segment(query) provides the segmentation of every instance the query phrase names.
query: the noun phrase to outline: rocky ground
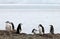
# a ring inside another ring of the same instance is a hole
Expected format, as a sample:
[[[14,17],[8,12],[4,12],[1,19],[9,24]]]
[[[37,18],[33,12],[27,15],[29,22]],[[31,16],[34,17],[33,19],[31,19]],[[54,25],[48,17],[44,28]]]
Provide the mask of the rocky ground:
[[[38,34],[35,35],[23,33],[19,34],[14,33],[10,33],[4,30],[0,30],[0,39],[60,39],[60,34],[53,34],[55,35],[49,34],[40,35]]]

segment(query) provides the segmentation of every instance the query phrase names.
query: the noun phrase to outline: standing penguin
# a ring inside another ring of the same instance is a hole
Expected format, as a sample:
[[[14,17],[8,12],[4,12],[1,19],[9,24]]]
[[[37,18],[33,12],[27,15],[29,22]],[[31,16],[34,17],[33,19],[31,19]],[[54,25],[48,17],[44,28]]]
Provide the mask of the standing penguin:
[[[21,27],[22,23],[21,23],[19,24],[18,25],[17,30],[17,34],[20,34],[21,30],[22,31]]]
[[[54,29],[53,25],[50,25],[50,33],[53,34],[54,34]]]
[[[12,23],[11,21],[12,29],[13,30],[15,30],[14,27],[13,21]]]
[[[38,27],[39,29],[39,33],[44,34],[44,28],[40,23]]]
[[[8,21],[4,22],[6,23],[6,28],[5,26],[7,32],[8,30],[10,32],[12,30],[12,26],[10,22]]]

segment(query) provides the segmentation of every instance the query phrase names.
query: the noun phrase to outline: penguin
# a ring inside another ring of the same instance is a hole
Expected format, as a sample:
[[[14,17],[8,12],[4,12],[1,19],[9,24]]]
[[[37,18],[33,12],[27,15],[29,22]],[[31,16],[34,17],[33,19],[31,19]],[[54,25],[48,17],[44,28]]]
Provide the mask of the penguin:
[[[22,24],[23,23],[19,23],[17,28],[17,32],[15,33],[19,34],[20,34],[20,33],[22,30],[21,26]]]
[[[12,23],[11,21],[12,29],[13,30],[15,30],[14,27],[13,21]]]
[[[6,31],[11,31],[12,29],[12,27],[10,26],[12,26],[10,22],[8,21],[4,22],[6,23],[6,28],[5,26]]]
[[[50,33],[53,34],[54,34],[54,29],[53,25],[49,25],[50,27]]]
[[[33,29],[32,32],[33,34],[37,34],[37,30],[35,29]]]
[[[39,28],[39,32],[40,34],[44,34],[44,28],[40,23],[38,27]]]
[[[41,26],[43,34],[45,32],[44,29],[44,28],[41,24],[38,26]]]

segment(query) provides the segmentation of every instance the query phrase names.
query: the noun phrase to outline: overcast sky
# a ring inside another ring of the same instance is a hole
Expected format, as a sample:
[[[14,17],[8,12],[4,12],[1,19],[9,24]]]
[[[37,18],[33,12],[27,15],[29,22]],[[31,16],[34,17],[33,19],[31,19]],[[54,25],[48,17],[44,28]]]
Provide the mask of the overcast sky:
[[[35,28],[37,29],[38,25],[41,24],[44,26],[45,30],[45,32],[49,32],[50,27],[49,26],[51,23],[54,27],[55,31],[55,33],[60,33],[60,25],[59,27],[60,23],[59,25],[60,19],[60,0],[0,0],[0,29],[4,30],[3,29],[5,30],[5,23],[6,21],[10,21],[14,23],[15,27],[16,30],[18,24],[20,23],[24,24],[22,25],[22,29],[23,31],[21,32],[30,33],[31,33],[32,29]],[[17,4],[18,4],[18,5],[17,6]]]
[[[48,26],[52,24],[54,26],[55,32],[56,33],[60,33],[60,22],[59,24],[60,20],[60,9],[0,9],[0,29],[4,30],[3,29],[5,30],[5,23],[6,21],[10,21],[14,23],[15,27],[15,30],[20,22],[21,23],[23,24],[22,27],[22,32],[29,33],[31,33],[32,29],[35,28],[37,29],[38,25],[41,24],[44,26],[46,34],[48,32],[49,32],[50,27]]]
[[[45,3],[50,4],[51,3],[56,4],[60,4],[60,0],[0,0],[0,4],[38,4]]]

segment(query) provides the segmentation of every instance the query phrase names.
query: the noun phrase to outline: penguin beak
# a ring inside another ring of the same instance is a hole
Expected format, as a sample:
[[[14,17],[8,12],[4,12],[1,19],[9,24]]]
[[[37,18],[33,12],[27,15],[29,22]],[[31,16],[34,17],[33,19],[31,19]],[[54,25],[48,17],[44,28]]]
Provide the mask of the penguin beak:
[[[53,25],[48,25],[51,26]]]
[[[22,23],[21,25],[23,25]]]
[[[22,23],[19,24],[24,25]]]

